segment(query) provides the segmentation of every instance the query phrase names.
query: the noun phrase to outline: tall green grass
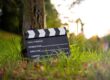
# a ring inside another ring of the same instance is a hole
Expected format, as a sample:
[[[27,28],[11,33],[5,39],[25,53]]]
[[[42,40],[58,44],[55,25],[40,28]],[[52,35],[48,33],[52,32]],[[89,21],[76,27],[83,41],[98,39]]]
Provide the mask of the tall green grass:
[[[21,52],[20,43],[20,37],[16,35],[8,33],[2,32],[0,32],[0,67],[8,63],[9,61],[9,65],[10,64],[16,61],[16,60],[21,58],[20,55],[21,55],[20,50]]]
[[[3,80],[30,80],[28,79],[33,80],[54,80],[110,80],[109,73],[110,75],[110,61],[109,63],[110,57],[110,51],[106,52],[96,51],[89,51],[79,50],[81,49],[80,45],[78,48],[78,46],[70,45],[70,48],[71,52],[70,56],[66,56],[63,52],[60,52],[58,56],[55,58],[50,57],[48,58],[44,58],[37,62],[36,63],[31,61],[27,62],[23,61],[21,55],[20,41],[21,41],[20,37],[16,35],[4,33],[5,32],[0,32],[0,69],[5,69],[4,75],[3,76]]]

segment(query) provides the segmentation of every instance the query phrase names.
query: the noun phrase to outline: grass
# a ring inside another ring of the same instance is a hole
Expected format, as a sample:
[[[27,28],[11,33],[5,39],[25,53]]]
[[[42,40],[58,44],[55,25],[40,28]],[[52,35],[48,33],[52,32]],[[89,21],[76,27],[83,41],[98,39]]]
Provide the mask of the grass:
[[[96,51],[92,52],[88,51],[81,51],[80,48],[76,47],[72,45],[70,47],[71,51],[71,55],[67,57],[68,56],[65,56],[63,52],[59,53],[59,56],[56,58],[49,58],[43,59],[39,62],[33,63],[35,62],[29,61],[29,62],[25,60],[22,59],[20,51],[21,51],[20,46],[20,37],[16,35],[9,33],[5,33],[7,32],[0,31],[0,75],[2,75],[2,79],[5,80],[110,80],[109,73],[110,75],[110,61],[109,63],[110,57],[110,52],[105,52],[107,53],[102,52],[98,52]]]
[[[9,60],[12,61],[10,60],[15,61],[20,58],[20,37],[16,35],[9,33],[5,33],[7,32],[0,31],[0,67],[7,63]]]

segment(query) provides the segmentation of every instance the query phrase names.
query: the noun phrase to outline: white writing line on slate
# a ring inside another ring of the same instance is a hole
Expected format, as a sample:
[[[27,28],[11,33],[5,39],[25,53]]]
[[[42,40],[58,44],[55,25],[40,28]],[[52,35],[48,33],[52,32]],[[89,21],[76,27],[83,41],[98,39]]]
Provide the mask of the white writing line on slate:
[[[44,41],[42,40],[37,40],[33,41],[29,41],[27,42],[28,44],[35,43],[42,43]]]
[[[30,56],[33,58],[44,57],[49,56],[53,56],[57,54],[51,54],[47,55],[49,54],[41,55],[36,55],[38,54]],[[65,55],[66,53],[66,55],[70,53],[66,52]]]
[[[43,46],[41,45],[32,46],[28,46],[28,48],[35,48],[44,47],[48,47],[57,46],[64,45],[68,45],[68,43],[65,43],[61,44],[55,44]]]
[[[51,51],[56,52],[56,50],[60,51],[64,50],[68,50],[68,48],[59,48],[61,49],[56,49],[44,50],[31,50],[30,53],[39,52],[46,52]]]

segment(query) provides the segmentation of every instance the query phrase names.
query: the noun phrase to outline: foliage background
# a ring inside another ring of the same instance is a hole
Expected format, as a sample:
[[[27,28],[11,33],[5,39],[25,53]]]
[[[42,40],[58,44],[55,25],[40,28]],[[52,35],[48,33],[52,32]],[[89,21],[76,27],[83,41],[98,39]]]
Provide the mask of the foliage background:
[[[9,0],[11,1],[7,0],[0,0],[0,4],[1,2],[0,7],[2,9],[2,13],[3,12],[1,17],[0,18],[2,22],[1,21],[1,26],[0,28],[7,31],[18,33],[20,33],[23,25],[20,23],[22,23],[23,15],[21,12],[23,7],[21,6],[25,6],[28,5],[25,0],[21,1],[17,0]],[[46,21],[47,27],[50,27],[48,28],[53,27],[59,27],[61,26],[61,22],[59,18],[58,19],[58,14],[56,10],[52,4],[51,4],[50,0],[45,0],[45,7]],[[27,12],[29,11],[27,10],[29,9],[25,8],[24,13]],[[29,16],[28,14],[27,16]]]

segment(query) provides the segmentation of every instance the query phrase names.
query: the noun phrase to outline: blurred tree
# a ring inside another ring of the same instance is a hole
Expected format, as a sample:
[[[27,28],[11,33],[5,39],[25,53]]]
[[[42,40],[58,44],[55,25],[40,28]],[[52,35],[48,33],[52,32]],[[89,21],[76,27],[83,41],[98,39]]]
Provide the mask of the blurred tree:
[[[102,38],[107,41],[109,44],[109,48],[110,46],[110,34],[107,35]]]
[[[61,22],[59,18],[58,17],[58,13],[54,7],[51,3],[50,0],[45,0],[45,4],[46,12],[46,20],[47,26],[48,28],[55,27],[60,27],[61,26]]]
[[[110,34],[107,35],[103,37],[103,38],[110,42]]]
[[[74,33],[71,33],[69,39],[70,44],[76,47],[77,47],[82,51],[86,50],[86,42],[87,40],[83,34],[78,34],[76,37]]]
[[[0,9],[1,7],[2,3],[1,5],[1,0],[0,1]]]
[[[21,30],[25,30],[22,32],[26,31],[27,29],[34,28],[44,28],[45,26],[45,14],[46,16],[46,22],[48,27],[59,27],[61,26],[61,22],[59,18],[58,19],[58,14],[56,10],[52,4],[51,4],[50,0],[44,0],[46,1],[42,0],[0,0],[0,5],[1,3],[0,7],[2,7],[3,13],[2,18],[1,16],[2,22],[2,26],[1,28],[6,30],[18,33],[20,33],[23,31]],[[75,1],[77,2],[73,1],[72,5],[74,5],[74,3],[78,4],[78,3],[83,0],[77,0]],[[46,12],[44,9],[44,6],[46,8]],[[45,1],[45,5],[44,4]]]
[[[2,5],[3,14],[2,17],[2,27],[0,28],[7,30],[7,31],[16,32],[16,33],[19,32],[21,33],[22,30],[24,30],[24,31],[30,28],[36,28],[34,27],[39,28],[44,28],[44,0],[39,0],[41,1],[37,0],[1,0],[0,2]],[[23,21],[23,24],[22,23]],[[23,25],[23,28],[22,27]],[[21,31],[18,31],[19,30]]]
[[[101,40],[98,36],[95,36],[91,37],[89,40],[88,38],[87,45],[88,49],[94,51],[99,51],[101,48]]]
[[[2,4],[1,0],[0,1],[0,27],[1,25],[1,19],[2,11],[1,6],[2,8]]]
[[[74,5],[79,4],[83,1],[85,0],[73,0],[72,5],[71,3],[70,8],[74,7]]]
[[[2,8],[3,14],[1,18],[2,20],[1,24],[2,22],[2,27],[1,25],[2,29],[3,29],[14,32],[17,32],[19,25],[19,20],[18,15],[19,17],[19,11],[15,0],[4,0],[0,1],[2,2]]]
[[[76,37],[74,33],[70,33],[69,40],[69,41],[71,45],[74,44],[75,38]]]
[[[23,0],[23,7],[24,5],[23,13],[24,11],[23,18],[23,24],[24,30],[26,30],[32,28],[44,28],[44,19],[45,21],[44,16],[44,0]]]
[[[46,8],[47,20],[46,18],[47,22],[47,26],[50,27],[60,27],[61,25],[61,23],[59,19],[58,18],[58,14],[54,7],[50,2],[50,0],[45,0],[45,6],[44,4],[44,0],[0,0],[0,2],[2,5],[3,14],[2,19],[2,27],[0,28],[7,30],[7,31],[16,32],[20,33],[26,31],[27,29],[34,28],[44,28],[45,26],[45,15],[44,11],[45,13],[44,7]],[[22,31],[23,30],[25,31]]]

